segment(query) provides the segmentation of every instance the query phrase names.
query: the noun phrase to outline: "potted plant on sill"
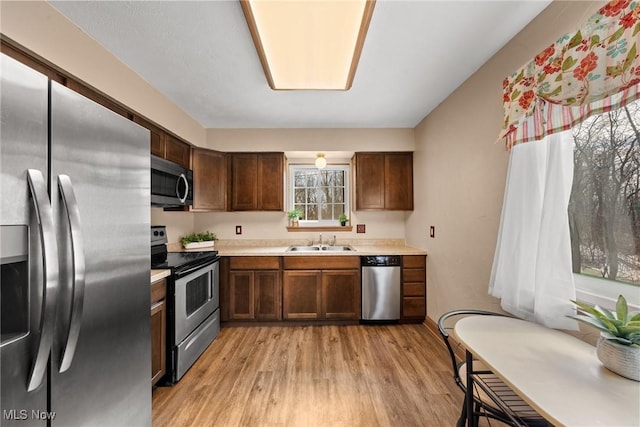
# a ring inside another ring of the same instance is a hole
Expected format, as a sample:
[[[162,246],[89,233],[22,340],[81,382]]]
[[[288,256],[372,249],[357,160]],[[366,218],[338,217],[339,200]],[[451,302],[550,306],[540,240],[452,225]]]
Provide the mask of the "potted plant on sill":
[[[339,219],[338,219],[341,225],[342,226],[346,226],[346,222],[349,221],[349,220],[345,213],[344,213],[339,216]]]
[[[216,234],[208,231],[204,231],[206,232],[194,233],[184,236],[181,240],[182,245],[186,249],[197,249],[204,248],[213,247],[217,238]]]
[[[302,215],[301,211],[297,209],[294,209],[288,212],[289,223],[291,227],[296,227],[299,225],[299,219]]]
[[[584,323],[595,327],[601,331],[596,350],[598,358],[606,368],[624,377],[640,382],[640,312],[629,312],[627,302],[623,295],[619,295],[614,312],[596,305],[592,306],[575,301],[571,301],[578,307],[578,315],[570,317]]]

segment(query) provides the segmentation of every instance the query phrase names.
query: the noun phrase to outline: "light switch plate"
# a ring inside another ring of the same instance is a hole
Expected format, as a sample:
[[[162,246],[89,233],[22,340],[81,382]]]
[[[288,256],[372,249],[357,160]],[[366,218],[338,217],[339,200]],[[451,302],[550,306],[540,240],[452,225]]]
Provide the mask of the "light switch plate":
[[[357,224],[357,233],[366,233],[366,228],[365,224]]]
[[[241,225],[237,225],[235,231],[236,235],[241,235],[242,233],[242,227]]]

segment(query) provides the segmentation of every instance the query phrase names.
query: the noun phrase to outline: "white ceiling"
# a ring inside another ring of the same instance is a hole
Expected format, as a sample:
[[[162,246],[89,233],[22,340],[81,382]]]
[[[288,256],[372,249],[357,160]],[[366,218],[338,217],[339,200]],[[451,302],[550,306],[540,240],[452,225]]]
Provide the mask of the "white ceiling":
[[[377,0],[352,89],[348,91],[273,91],[268,87],[239,3],[234,0],[213,1],[52,1],[52,5],[206,128],[283,128],[414,127],[431,111],[549,4],[549,0],[521,1],[477,1]]]

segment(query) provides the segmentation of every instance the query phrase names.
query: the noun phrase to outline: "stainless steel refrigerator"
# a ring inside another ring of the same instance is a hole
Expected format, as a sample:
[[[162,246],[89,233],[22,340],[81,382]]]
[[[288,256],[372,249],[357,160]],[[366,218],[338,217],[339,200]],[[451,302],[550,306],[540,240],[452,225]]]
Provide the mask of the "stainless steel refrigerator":
[[[150,275],[149,230],[150,182],[149,134],[147,130],[58,84],[7,56],[2,54],[0,74],[0,254],[2,273],[0,281],[0,372],[0,426],[151,426]]]

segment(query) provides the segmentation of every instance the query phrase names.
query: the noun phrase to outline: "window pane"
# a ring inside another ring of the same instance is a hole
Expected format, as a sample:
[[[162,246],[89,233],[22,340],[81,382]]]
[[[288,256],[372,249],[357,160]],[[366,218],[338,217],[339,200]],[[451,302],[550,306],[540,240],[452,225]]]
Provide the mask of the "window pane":
[[[574,176],[569,208],[569,220],[572,244],[573,271],[625,282],[640,284],[640,161],[640,142],[638,138],[640,126],[640,101],[636,101],[623,108],[592,117],[574,128]]]
[[[322,219],[333,219],[332,216],[332,204],[322,204],[321,207],[321,211]]]
[[[344,201],[344,188],[340,187],[338,187],[333,189],[333,202],[339,203]]]
[[[303,171],[296,171],[294,175],[295,176],[294,181],[294,186],[297,187],[304,187],[306,183],[306,173]]]
[[[304,188],[300,189],[296,188],[295,191],[295,202],[296,204],[300,203],[304,203],[306,199],[306,191]]]
[[[317,178],[317,174],[315,173],[308,173],[306,177],[306,186],[311,187],[315,187],[317,184],[318,179]]]
[[[317,205],[308,205],[307,208],[307,215],[305,219],[308,220],[318,220],[318,210]]]
[[[339,186],[343,186],[345,185],[344,180],[345,171],[336,171],[335,174],[335,184],[333,185]]]

